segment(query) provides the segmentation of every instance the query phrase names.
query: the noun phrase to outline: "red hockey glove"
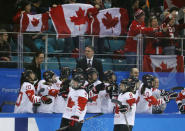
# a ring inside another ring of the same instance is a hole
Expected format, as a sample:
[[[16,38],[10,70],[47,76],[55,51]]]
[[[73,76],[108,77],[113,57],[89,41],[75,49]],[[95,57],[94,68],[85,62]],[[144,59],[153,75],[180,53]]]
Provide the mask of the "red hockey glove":
[[[41,100],[44,104],[51,104],[52,103],[52,99],[47,96],[43,96],[42,95]]]
[[[72,115],[71,120],[69,124],[69,125],[73,127],[77,125],[79,118],[78,116],[73,116]]]

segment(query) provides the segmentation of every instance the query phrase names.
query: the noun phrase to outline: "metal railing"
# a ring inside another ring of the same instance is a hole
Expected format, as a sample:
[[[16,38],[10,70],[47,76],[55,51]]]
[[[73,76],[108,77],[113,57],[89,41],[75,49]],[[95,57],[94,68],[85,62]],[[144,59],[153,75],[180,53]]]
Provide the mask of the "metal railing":
[[[40,35],[45,36],[44,45],[44,51],[45,55],[44,64],[43,68],[46,70],[49,69],[47,65],[52,63],[55,64],[59,63],[60,64],[65,63],[65,65],[68,65],[64,62],[60,61],[49,61],[48,59],[52,57],[57,57],[61,58],[63,57],[67,57],[71,58],[71,55],[78,55],[80,59],[84,56],[84,52],[85,46],[87,43],[93,45],[94,47],[94,40],[95,36],[96,38],[99,36],[92,35],[88,35],[78,36],[79,40],[79,52],[77,53],[65,53],[65,51],[56,49],[52,52],[49,52],[49,45],[51,44],[49,41],[50,38],[55,39],[53,40],[57,41],[56,37],[56,34],[47,33],[43,33]],[[124,49],[124,44],[128,36],[103,36],[100,38],[104,38],[107,42],[110,49],[107,51],[104,51],[107,53],[103,54],[95,54],[95,56],[97,56],[101,58],[104,66],[111,66],[110,63],[113,66],[129,66],[129,64],[125,62],[125,59],[124,59],[122,54],[114,54],[114,52],[111,48],[117,45],[110,45],[110,41],[118,41],[123,42],[123,46],[117,49]],[[23,69],[24,67],[25,60],[24,59],[25,56],[29,56],[31,57],[33,56],[33,52],[25,51],[24,40],[24,39],[23,35],[27,34],[28,35],[33,35],[36,33],[24,33],[10,32],[6,32],[9,34],[17,34],[17,51],[13,52],[12,50],[12,54],[17,54],[14,56],[17,56],[17,62],[16,60],[19,69]],[[157,38],[144,36],[139,35],[137,38],[137,48],[136,61],[136,65],[135,65],[141,72],[142,70],[143,65],[144,45],[145,39],[170,39],[172,38],[164,37]],[[177,41],[180,42],[181,49],[180,47],[180,55],[184,56],[184,46],[183,46],[185,38],[183,37],[179,37],[177,38],[173,38],[173,40],[179,40]],[[72,64],[74,68],[76,64],[71,62],[70,60],[69,65]],[[107,62],[106,59],[107,59],[111,60]],[[113,71],[114,69],[116,70],[114,67],[112,67]],[[128,57],[125,54],[124,57]],[[88,42],[85,40],[89,40]],[[97,44],[101,44],[103,43],[99,43]],[[66,37],[66,34],[62,34],[65,35]],[[114,58],[117,57],[116,59]]]

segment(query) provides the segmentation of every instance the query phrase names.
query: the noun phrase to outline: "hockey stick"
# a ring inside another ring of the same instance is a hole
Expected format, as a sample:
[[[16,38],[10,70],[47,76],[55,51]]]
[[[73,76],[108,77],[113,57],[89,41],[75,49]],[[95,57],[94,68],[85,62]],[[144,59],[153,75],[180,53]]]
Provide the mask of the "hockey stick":
[[[184,90],[184,87],[178,86],[176,87],[174,87],[169,90],[171,91],[180,90]]]
[[[122,103],[119,101],[115,99],[112,99],[111,102],[119,105],[120,106],[122,106]],[[128,128],[128,131],[130,131],[129,125],[128,122],[126,115],[126,113],[122,113],[124,114],[124,119],[125,117],[126,124]]]
[[[95,115],[87,118],[84,120],[80,121],[80,123],[84,123],[86,121],[99,116],[103,115],[103,113],[99,113]],[[70,128],[70,125],[66,125],[68,126],[65,126],[55,131],[62,131],[68,128],[69,126]]]

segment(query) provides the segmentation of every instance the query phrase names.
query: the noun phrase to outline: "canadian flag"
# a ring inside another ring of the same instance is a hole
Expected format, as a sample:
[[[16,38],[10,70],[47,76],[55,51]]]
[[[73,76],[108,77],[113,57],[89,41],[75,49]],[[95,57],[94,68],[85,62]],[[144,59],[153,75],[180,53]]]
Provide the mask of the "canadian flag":
[[[127,32],[127,27],[129,20],[127,10],[123,8],[112,8],[108,9],[102,10],[97,13],[97,15],[94,15],[93,18],[89,24],[91,25],[89,27],[90,31],[87,31],[94,35],[98,35],[102,36],[107,35],[113,35],[117,36],[122,35]]]
[[[57,33],[57,37],[60,38],[66,37],[66,35],[60,35],[63,34],[69,34],[73,36],[82,35],[87,31],[88,23],[87,11],[89,8],[93,8],[93,6],[88,4],[65,4],[63,5],[58,5],[58,6],[54,8],[50,8],[50,16],[52,20],[54,26]]]
[[[184,65],[183,56],[169,55],[166,56],[162,55],[145,55],[144,58],[143,67],[143,71],[146,72],[184,72]]]
[[[181,8],[185,6],[185,0],[164,0],[164,8],[167,9],[167,8],[176,7]]]
[[[48,30],[48,21],[49,17],[48,13],[47,13],[32,15],[24,13],[23,14],[21,18],[20,25],[22,33],[23,32],[28,31],[26,32],[40,31],[38,32]]]

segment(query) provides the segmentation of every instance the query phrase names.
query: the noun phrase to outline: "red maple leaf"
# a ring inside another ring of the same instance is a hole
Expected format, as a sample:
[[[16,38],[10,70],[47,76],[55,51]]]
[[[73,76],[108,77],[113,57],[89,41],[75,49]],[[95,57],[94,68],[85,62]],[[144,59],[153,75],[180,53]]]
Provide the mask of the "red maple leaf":
[[[33,18],[31,22],[34,27],[35,27],[39,24],[39,20],[35,18]]]
[[[77,12],[76,10],[76,15],[78,16],[74,16],[70,17],[72,23],[73,21],[75,25],[78,25],[85,24],[87,20],[87,17],[85,15],[85,10],[82,10],[81,6]],[[80,26],[79,29],[80,31]]]
[[[71,99],[73,98],[69,97],[67,107],[72,108],[75,104],[75,102]]]
[[[183,8],[181,7],[185,6],[185,1],[183,0],[171,0],[173,5],[177,6],[179,8]]]
[[[170,72],[174,69],[172,68],[167,68],[167,63],[166,65],[163,61],[160,65],[160,67],[156,67],[155,71],[158,72]]]
[[[88,100],[84,97],[80,97],[79,96],[78,101],[79,110],[82,111],[84,110]]]
[[[114,17],[113,19],[111,14],[107,12],[107,13],[103,15],[107,18],[103,18],[102,21],[102,22],[106,27],[106,29],[108,29],[112,28],[116,26],[119,20],[118,21],[118,17]]]

